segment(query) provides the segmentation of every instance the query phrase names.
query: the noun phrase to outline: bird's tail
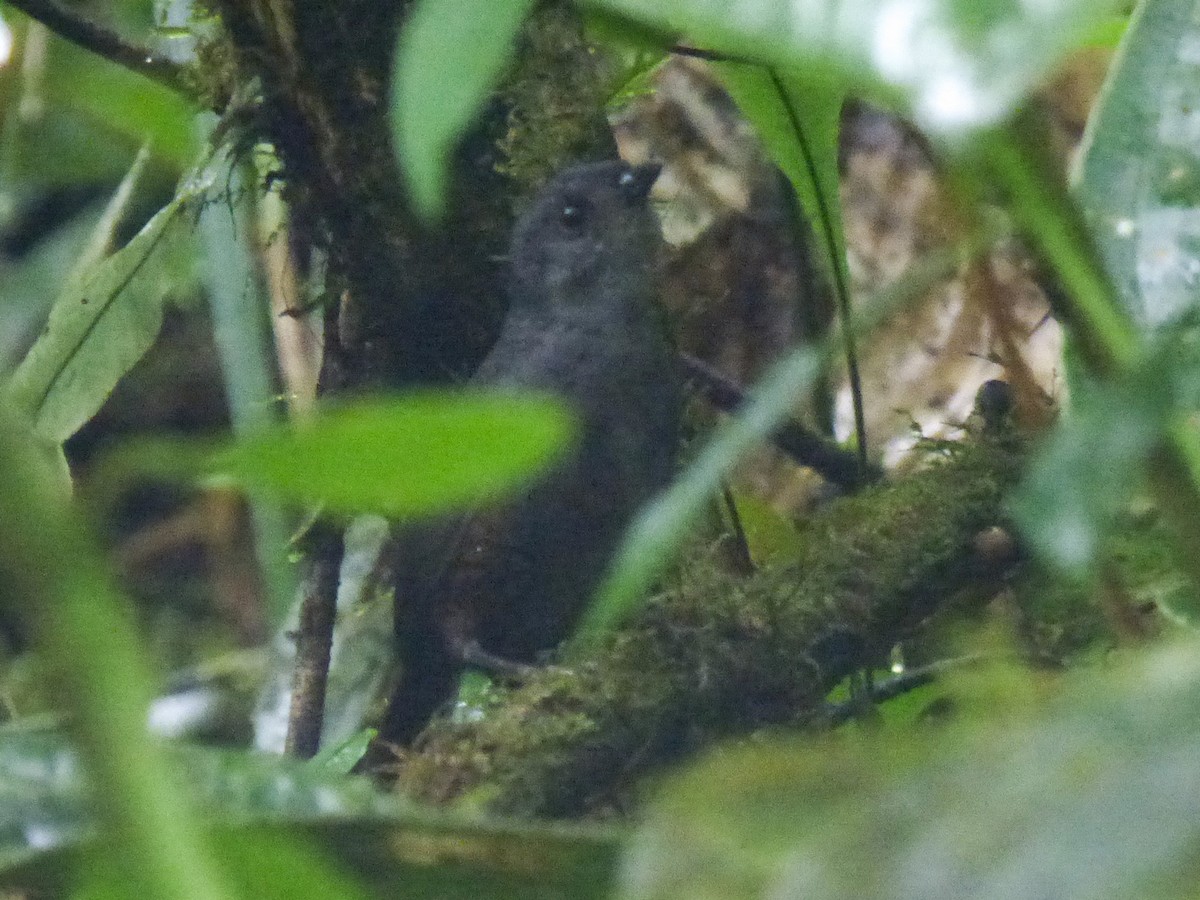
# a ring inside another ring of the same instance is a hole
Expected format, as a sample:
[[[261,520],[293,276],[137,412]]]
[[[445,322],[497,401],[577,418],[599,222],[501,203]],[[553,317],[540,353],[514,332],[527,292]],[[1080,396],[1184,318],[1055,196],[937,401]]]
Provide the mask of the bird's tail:
[[[402,662],[403,668],[401,680],[393,692],[381,725],[381,740],[403,746],[410,745],[428,723],[435,712],[455,695],[462,667],[447,651],[439,636],[431,635],[409,636],[404,642]]]

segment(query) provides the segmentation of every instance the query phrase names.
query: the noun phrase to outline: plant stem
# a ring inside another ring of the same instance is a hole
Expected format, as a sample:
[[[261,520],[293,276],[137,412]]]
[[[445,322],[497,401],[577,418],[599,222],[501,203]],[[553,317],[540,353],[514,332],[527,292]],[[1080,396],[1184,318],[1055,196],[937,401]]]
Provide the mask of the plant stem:
[[[4,573],[6,590],[0,591],[0,602],[12,603],[11,612],[22,619],[54,668],[66,697],[72,699],[76,714],[71,724],[95,785],[94,800],[113,835],[112,852],[119,855],[125,877],[130,879],[129,895],[179,900],[228,900],[234,896],[200,833],[189,799],[176,781],[162,748],[148,737],[144,724],[154,679],[139,646],[136,626],[125,598],[113,587],[98,548],[53,486],[45,460],[4,409],[0,409],[0,570]]]
[[[128,40],[115,32],[80,14],[73,8],[57,0],[6,0],[9,5],[42,24],[61,37],[87,50],[188,97],[195,96],[183,76],[183,68],[149,48]]]

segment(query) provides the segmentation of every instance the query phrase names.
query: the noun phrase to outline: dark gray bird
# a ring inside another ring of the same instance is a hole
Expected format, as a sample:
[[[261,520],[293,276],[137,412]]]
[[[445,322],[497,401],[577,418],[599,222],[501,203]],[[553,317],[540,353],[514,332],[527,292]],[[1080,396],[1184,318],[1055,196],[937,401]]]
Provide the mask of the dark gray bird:
[[[570,167],[545,186],[516,225],[511,244],[510,308],[498,341],[475,375],[475,383],[555,393],[577,414],[581,426],[577,444],[554,469],[517,498],[398,541],[395,633],[405,672],[384,720],[383,738],[407,744],[454,691],[461,671],[469,665],[509,673],[533,663],[571,634],[634,512],[671,480],[679,434],[682,400],[679,373],[656,306],[660,230],[647,198],[660,167],[604,162]]]

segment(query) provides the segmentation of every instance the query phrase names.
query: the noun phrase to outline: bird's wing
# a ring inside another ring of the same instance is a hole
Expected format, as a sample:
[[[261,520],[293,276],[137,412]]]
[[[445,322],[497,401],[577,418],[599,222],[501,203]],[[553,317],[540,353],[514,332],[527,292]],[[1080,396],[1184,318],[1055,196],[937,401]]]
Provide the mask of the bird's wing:
[[[403,537],[402,561],[398,569],[396,607],[397,635],[403,644],[410,632],[428,635],[431,629],[443,641],[447,651],[457,656],[466,645],[479,640],[481,622],[489,604],[495,605],[496,581],[520,561],[513,558],[521,546],[513,532],[513,524],[504,507],[490,507],[471,511],[439,525]]]

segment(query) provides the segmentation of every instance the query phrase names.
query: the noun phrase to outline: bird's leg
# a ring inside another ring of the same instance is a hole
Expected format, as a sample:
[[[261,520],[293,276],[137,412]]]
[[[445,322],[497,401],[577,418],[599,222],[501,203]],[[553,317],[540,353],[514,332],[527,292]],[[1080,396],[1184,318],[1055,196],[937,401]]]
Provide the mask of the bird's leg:
[[[481,605],[477,603],[456,602],[447,609],[441,627],[445,647],[450,657],[463,666],[477,669],[492,677],[520,681],[526,681],[537,671],[537,667],[522,663],[495,654],[483,648],[477,636],[480,630],[480,625],[476,611]]]
[[[455,643],[454,652],[464,665],[476,668],[494,677],[520,681],[528,680],[540,668],[501,657],[486,650],[476,640],[470,639]]]

